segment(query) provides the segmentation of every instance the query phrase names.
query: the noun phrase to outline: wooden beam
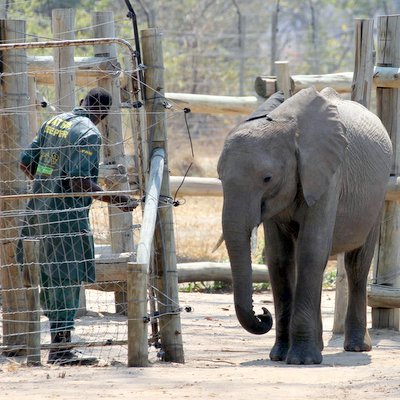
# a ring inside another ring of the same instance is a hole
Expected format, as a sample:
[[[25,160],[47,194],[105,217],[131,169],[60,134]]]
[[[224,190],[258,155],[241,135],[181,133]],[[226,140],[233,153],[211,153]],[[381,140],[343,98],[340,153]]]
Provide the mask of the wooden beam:
[[[121,74],[121,67],[116,59],[111,57],[75,57],[70,69],[71,72],[75,72],[76,80],[76,84],[80,86],[95,86],[97,80],[111,76],[115,77]],[[54,85],[54,75],[55,65],[53,56],[28,56],[27,59],[29,76],[35,78],[37,85]]]
[[[259,103],[257,97],[253,96],[236,97],[234,96],[218,96],[198,94],[180,93],[165,93],[165,97],[171,102],[173,109],[177,110],[186,108],[190,108],[191,111],[197,113],[213,114],[236,115],[245,115],[249,114],[255,110]]]
[[[326,87],[331,87],[340,93],[349,93],[351,90],[351,86],[353,79],[353,72],[343,72],[341,73],[314,75],[291,75],[291,86],[293,89],[293,94],[303,89],[313,86],[319,91]],[[267,98],[277,91],[277,78],[272,76],[260,76],[256,78],[255,85],[255,90],[258,95],[264,98]]]
[[[178,197],[181,196],[222,196],[222,186],[220,180],[216,178],[196,177],[170,176],[171,191],[174,193],[183,182],[184,182],[179,191]],[[400,201],[400,177],[390,176],[385,199],[388,201]]]
[[[193,262],[191,263],[177,263],[178,273],[178,282],[181,283],[201,281],[219,281],[232,282],[230,264],[228,263],[206,262]],[[123,253],[99,256],[96,256],[96,283],[123,281],[127,281],[127,264],[133,260],[133,253]],[[269,276],[267,266],[263,264],[252,264],[253,274],[253,283],[260,283],[269,282]]]
[[[220,180],[216,178],[196,177],[170,176],[170,183],[171,191],[174,195],[179,188],[178,196],[222,196],[222,186]]]
[[[368,299],[368,306],[375,308],[387,308],[389,309],[400,308],[400,289],[382,285],[377,285],[373,284],[368,287],[368,293],[367,291]]]
[[[326,87],[331,87],[340,93],[350,93],[352,89],[353,76],[353,72],[342,72],[342,73],[315,75],[291,75],[292,86],[295,93],[303,89],[313,86],[318,90],[321,90]],[[379,66],[375,66],[373,74],[373,87],[396,88],[400,88],[400,68],[396,67]],[[256,76],[254,87],[257,94],[263,98],[267,98],[277,91],[277,77],[273,76]]]
[[[214,281],[232,282],[232,277],[230,265],[229,263],[206,262],[194,262],[192,263],[178,263],[178,282],[181,283],[191,282]],[[253,283],[265,283],[269,282],[269,273],[266,265],[260,264],[252,264],[252,269],[253,273],[252,275]]]

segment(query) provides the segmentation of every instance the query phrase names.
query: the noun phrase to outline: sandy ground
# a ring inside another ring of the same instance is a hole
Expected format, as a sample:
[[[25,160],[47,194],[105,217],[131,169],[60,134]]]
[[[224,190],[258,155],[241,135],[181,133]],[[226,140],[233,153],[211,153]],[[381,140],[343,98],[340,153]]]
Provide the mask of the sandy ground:
[[[255,398],[288,399],[400,399],[400,332],[370,330],[374,349],[368,353],[345,353],[342,348],[343,336],[331,334],[333,319],[334,292],[326,291],[323,296],[324,340],[325,344],[323,364],[316,366],[289,366],[280,362],[272,362],[267,358],[274,339],[274,330],[263,336],[251,336],[239,326],[235,318],[231,294],[181,293],[181,304],[193,307],[193,312],[181,314],[186,364],[169,364],[160,362],[151,353],[152,363],[149,368],[128,368],[122,363],[109,363],[96,367],[69,367],[47,366],[29,368],[15,360],[0,360],[0,399],[108,399],[125,398],[146,400],[165,399],[220,399],[239,400]],[[267,293],[255,294],[255,305],[257,309],[266,304],[272,312],[271,296]]]

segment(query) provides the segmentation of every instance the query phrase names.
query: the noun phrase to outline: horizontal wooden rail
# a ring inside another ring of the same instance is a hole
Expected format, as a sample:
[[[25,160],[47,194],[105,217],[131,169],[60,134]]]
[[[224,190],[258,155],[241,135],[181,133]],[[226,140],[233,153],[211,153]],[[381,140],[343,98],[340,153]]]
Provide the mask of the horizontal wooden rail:
[[[353,72],[344,72],[340,73],[315,75],[291,75],[292,91],[295,93],[303,89],[313,86],[318,90],[321,90],[326,87],[331,87],[340,93],[350,93],[352,89],[353,77]],[[400,88],[400,68],[376,66],[374,68],[373,84],[375,87],[396,88]],[[262,97],[267,98],[277,91],[277,87],[276,83],[278,79],[274,76],[258,76],[255,81],[255,90],[258,95]]]
[[[193,282],[212,281],[232,282],[231,268],[229,263],[205,262],[195,262],[191,263],[177,263],[178,273],[178,282],[181,283]],[[252,264],[252,278],[254,283],[262,283],[269,282],[269,276],[267,266],[262,264]]]
[[[222,196],[222,186],[220,180],[216,178],[199,177],[170,176],[170,184],[171,192],[174,196],[178,189],[177,197],[184,196],[210,196],[215,197]],[[35,198],[54,197],[84,197],[95,196],[100,194],[105,195],[115,195],[123,193],[128,194],[133,194],[137,193],[137,190],[128,190],[124,191],[112,191],[72,193],[65,194],[53,193],[42,193],[38,194],[24,193],[9,195],[0,195],[0,200],[7,200],[17,198],[22,198],[27,199],[35,197]],[[386,199],[388,201],[400,201],[400,177],[390,177],[387,188]],[[125,179],[124,174],[118,173],[118,168],[110,169],[110,179]],[[105,172],[103,178],[108,177]]]
[[[118,77],[121,73],[121,67],[116,59],[108,57],[74,57],[74,64],[70,72],[75,72],[76,84],[80,86],[90,86],[95,84],[100,79],[108,77]],[[28,72],[28,76],[34,77],[37,85],[53,85],[56,69],[53,56],[27,56]],[[128,77],[124,77],[125,81]]]
[[[394,288],[389,286],[379,285],[375,285],[373,284],[368,287],[368,304],[370,307],[381,308],[400,308],[400,288]]]
[[[206,262],[193,262],[191,263],[177,263],[178,273],[178,282],[181,283],[201,281],[221,281],[232,282],[230,264],[228,263]],[[120,254],[115,254],[96,256],[96,283],[127,281],[127,263],[132,261],[133,253],[122,253]],[[257,283],[268,282],[269,278],[268,270],[265,264],[253,264],[253,282]]]
[[[170,179],[171,191],[173,195],[180,185],[178,196],[222,196],[222,186],[220,180],[216,178],[196,177],[171,176]],[[386,197],[386,201],[400,201],[400,177],[391,176],[388,183]]]
[[[181,196],[222,196],[222,186],[220,180],[216,178],[197,177],[170,176],[170,184],[171,192],[174,196],[179,187],[178,197]]]
[[[247,115],[254,111],[261,102],[254,96],[245,96],[241,97],[229,96],[221,96],[197,94],[181,93],[166,93],[165,96],[172,104],[173,109],[177,110],[187,108],[196,113],[233,115]]]

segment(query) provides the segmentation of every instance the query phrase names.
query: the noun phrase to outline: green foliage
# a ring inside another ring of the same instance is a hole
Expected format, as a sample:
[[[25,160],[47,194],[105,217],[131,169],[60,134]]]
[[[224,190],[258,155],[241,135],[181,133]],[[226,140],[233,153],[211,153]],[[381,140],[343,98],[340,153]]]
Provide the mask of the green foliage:
[[[232,292],[232,284],[227,282],[217,281],[211,281],[209,282],[191,282],[184,284],[179,284],[180,291],[188,293],[198,292],[201,293],[219,293]]]
[[[81,1],[79,0],[31,0],[31,6],[34,12],[39,14],[46,15],[50,17],[53,9],[64,8],[75,8],[80,5]]]
[[[155,25],[163,31],[163,39],[166,91],[210,94],[240,95],[240,64],[244,62],[244,74],[243,78],[244,95],[254,95],[254,78],[270,70],[270,20],[272,12],[276,7],[276,1],[254,0],[236,0],[237,9],[230,0],[130,0],[137,14],[139,30],[146,28],[150,16],[154,15]],[[278,24],[278,59],[289,60],[291,74],[328,73],[353,70],[353,57],[354,17],[374,17],[379,14],[400,12],[400,1],[378,0],[307,0],[299,3],[289,0],[280,0]],[[127,18],[127,8],[124,0],[37,0],[27,1],[15,0],[10,3],[9,18],[26,19],[28,36],[33,40],[47,40],[52,38],[50,17],[52,8],[71,7],[76,8],[76,38],[92,37],[92,15],[94,11],[113,11],[116,24],[116,35],[133,42],[132,22]],[[244,23],[242,27],[244,35],[240,37],[239,15]],[[197,116],[191,116],[191,120],[197,125]],[[77,55],[81,55],[82,50],[77,48]]]
[[[323,288],[326,289],[335,289],[336,285],[336,283],[337,269],[335,268],[333,269],[325,272],[323,282]]]

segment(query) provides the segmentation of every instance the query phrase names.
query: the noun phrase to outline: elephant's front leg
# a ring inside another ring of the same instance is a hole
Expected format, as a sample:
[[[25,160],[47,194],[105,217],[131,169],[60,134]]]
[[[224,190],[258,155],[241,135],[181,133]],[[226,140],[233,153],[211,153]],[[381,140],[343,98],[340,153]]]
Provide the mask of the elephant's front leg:
[[[310,267],[314,272],[310,274],[299,271],[297,278],[299,283],[297,285],[290,327],[290,346],[286,360],[287,364],[318,364],[322,362],[322,352],[323,346],[321,313],[320,309],[323,271],[323,267]],[[304,285],[304,281],[309,281],[305,284]]]
[[[285,361],[289,347],[289,328],[295,282],[295,271],[294,248],[293,240],[290,236],[283,233],[275,223],[269,223],[264,225],[265,237],[265,245],[266,257],[273,294],[274,300],[276,327],[276,341],[270,353],[270,359],[274,361]]]
[[[331,248],[336,208],[334,202],[328,201],[323,205],[317,205],[308,209],[301,225],[296,245],[296,266],[297,270],[296,285],[290,328],[290,346],[286,361],[290,364],[318,364],[322,362],[322,356],[321,352],[323,347],[321,312],[321,296],[323,275]]]

